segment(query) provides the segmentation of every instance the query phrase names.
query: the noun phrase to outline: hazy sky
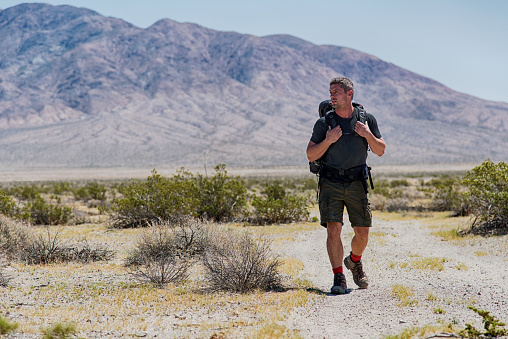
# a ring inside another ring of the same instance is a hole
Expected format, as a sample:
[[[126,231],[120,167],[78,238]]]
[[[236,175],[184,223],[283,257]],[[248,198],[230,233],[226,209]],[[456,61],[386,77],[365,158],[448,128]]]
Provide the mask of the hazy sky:
[[[103,15],[120,18],[142,28],[146,28],[160,19],[167,18],[180,22],[190,22],[221,31],[232,31],[260,36],[275,34],[289,34],[317,44],[328,44],[349,47],[376,56],[383,60],[438,81],[454,90],[490,100],[508,102],[508,0],[348,0],[259,0],[253,1],[225,0],[46,0],[50,4],[65,4],[92,9]],[[23,1],[0,0],[0,8],[11,7]]]

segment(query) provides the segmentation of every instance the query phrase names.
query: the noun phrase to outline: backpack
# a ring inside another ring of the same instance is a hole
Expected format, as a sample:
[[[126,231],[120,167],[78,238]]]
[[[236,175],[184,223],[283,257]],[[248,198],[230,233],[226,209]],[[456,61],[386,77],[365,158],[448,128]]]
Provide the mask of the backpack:
[[[320,103],[318,109],[319,117],[325,117],[325,123],[333,129],[338,125],[334,114],[329,114],[334,112],[331,102],[331,100],[325,100]],[[322,157],[312,162],[309,162],[309,166],[310,172],[319,176],[320,174],[321,166],[329,150],[327,150]],[[366,120],[366,111],[364,107],[359,103],[353,101],[352,104],[354,108],[358,108],[359,112],[359,121],[365,124]],[[368,148],[368,145],[367,141],[364,138],[364,142]]]
[[[335,117],[335,114],[329,114],[335,111],[334,110],[331,103],[331,100],[325,100],[320,103],[318,110],[319,116],[323,117],[324,115],[326,124],[332,128],[335,128],[338,124]],[[319,187],[321,183],[321,176],[323,167],[323,163],[326,156],[329,150],[327,150],[322,157],[318,159],[313,162],[309,162],[310,172],[317,175],[318,179],[318,184],[317,199],[319,202]],[[366,165],[361,169],[362,174],[360,179],[364,188],[366,195],[368,192],[367,183],[367,179],[369,179],[371,189],[375,189],[374,188],[372,177],[370,172],[371,168]],[[366,111],[362,105],[358,103],[353,101],[352,104],[354,108],[358,108],[359,114],[358,121],[365,123],[366,121]],[[369,150],[368,142],[364,138],[363,140],[364,142],[368,150]],[[326,169],[325,174],[329,171]]]

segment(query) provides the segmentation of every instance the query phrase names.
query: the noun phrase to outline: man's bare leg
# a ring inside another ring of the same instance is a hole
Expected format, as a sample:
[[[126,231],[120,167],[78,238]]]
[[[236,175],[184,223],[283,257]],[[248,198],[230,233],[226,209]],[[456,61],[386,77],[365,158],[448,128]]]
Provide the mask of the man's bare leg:
[[[369,233],[369,231],[370,227],[361,227],[355,226],[353,228],[355,234],[352,240],[351,245],[352,252],[353,254],[361,257],[368,243]]]
[[[344,251],[342,242],[341,237],[341,233],[343,224],[338,222],[327,222],[327,249],[332,269],[342,266],[342,262],[344,255]]]

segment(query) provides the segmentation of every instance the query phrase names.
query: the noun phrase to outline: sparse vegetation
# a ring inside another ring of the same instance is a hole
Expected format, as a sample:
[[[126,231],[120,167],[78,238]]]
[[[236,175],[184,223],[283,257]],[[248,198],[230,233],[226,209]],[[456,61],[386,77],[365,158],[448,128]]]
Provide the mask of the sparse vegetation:
[[[210,286],[213,290],[220,290],[244,293],[252,291],[256,289],[269,290],[279,289],[281,286],[281,277],[277,269],[281,263],[272,253],[270,247],[270,241],[265,237],[261,237],[255,238],[247,232],[236,232],[232,230],[216,231],[211,236],[209,244],[203,258],[203,262],[205,269],[205,279],[209,282]]]
[[[19,326],[19,324],[10,322],[9,320],[4,317],[0,315],[0,334],[3,335],[8,334],[15,331]]]
[[[252,203],[259,223],[263,222],[272,224],[281,223],[286,223],[299,221],[307,219],[309,215],[308,206],[308,198],[304,197],[300,197],[289,194],[281,184],[276,182],[277,183],[266,184],[262,193],[266,196],[262,197],[254,197]]]
[[[504,328],[505,324],[495,317],[491,315],[489,311],[480,310],[472,306],[467,307],[472,310],[476,313],[482,317],[482,321],[484,325],[484,332],[482,332],[470,324],[466,324],[466,328],[460,332],[461,335],[467,338],[499,337],[503,336],[508,335],[508,330]]]
[[[76,324],[72,323],[58,323],[42,330],[43,334],[43,339],[65,339],[73,337],[76,332]]]
[[[482,235],[501,234],[508,234],[508,164],[501,162],[497,164],[489,160],[468,172],[464,178],[463,182],[467,189],[466,198],[475,217],[474,221],[469,232]]]
[[[199,202],[198,216],[202,218],[212,219],[219,222],[232,220],[236,217],[242,216],[246,213],[247,199],[247,191],[244,180],[239,177],[232,177],[228,175],[224,164],[215,166],[215,175],[209,178],[201,175],[197,175],[198,198]]]
[[[418,300],[412,299],[414,292],[412,288],[404,286],[399,284],[396,284],[392,286],[392,294],[398,301],[399,299],[399,305],[402,306],[412,306],[418,304]]]
[[[73,262],[88,263],[94,261],[110,260],[115,252],[100,246],[92,246],[84,239],[71,246],[63,242],[58,231],[52,234],[47,226],[44,232],[37,233],[25,225],[20,221],[14,221],[10,220],[5,217],[0,216],[0,248],[3,252],[7,260],[24,262],[31,265],[40,264],[46,264],[58,262]]]
[[[408,328],[404,330],[400,334],[396,335],[387,335],[382,337],[382,339],[401,339],[424,338],[432,338],[434,334],[438,333],[442,334],[435,337],[454,337],[452,333],[455,333],[455,327],[452,323],[448,325],[427,325],[419,327]]]
[[[140,331],[176,321],[175,328],[191,327],[210,336],[212,328],[217,338],[234,336],[235,330],[248,332],[250,337],[285,337],[300,338],[299,334],[261,315],[270,312],[278,315],[276,321],[294,307],[304,305],[316,290],[309,279],[298,277],[304,262],[291,258],[278,259],[271,250],[273,244],[266,236],[258,238],[252,234],[268,233],[277,245],[297,239],[298,232],[314,230],[316,225],[298,222],[309,218],[309,190],[315,190],[315,180],[295,180],[258,178],[245,180],[228,176],[224,166],[218,166],[211,176],[193,175],[182,169],[175,177],[162,179],[159,183],[179,180],[181,199],[194,196],[190,213],[173,213],[141,222],[135,227],[108,228],[104,222],[114,209],[107,209],[131,194],[130,189],[148,185],[149,179],[118,183],[55,183],[12,185],[0,189],[0,206],[10,218],[0,217],[0,249],[11,266],[6,274],[0,269],[0,286],[30,299],[35,308],[6,302],[5,306],[18,309],[30,322],[22,322],[23,330],[32,333],[49,332],[49,328],[41,329],[41,318],[48,324],[69,318],[59,316],[68,310],[83,331],[119,331],[134,319],[145,324]],[[378,192],[371,195],[379,204],[383,217],[392,220],[411,220],[424,217],[443,239],[477,241],[479,237],[464,237],[457,227],[458,222],[466,224],[467,218],[449,218],[449,211],[437,212],[436,202],[442,199],[438,192],[449,189],[448,177],[397,177],[382,177]],[[48,205],[69,207],[74,214],[88,215],[87,221],[75,227],[72,215],[66,223],[70,227],[52,226],[33,226],[28,218],[18,217],[38,198]],[[450,304],[467,304],[465,299],[444,298],[429,294],[426,301],[416,298],[412,289],[406,286],[393,285],[392,294],[399,306],[416,306],[420,301],[430,314],[450,314]],[[268,203],[269,197],[276,201],[294,197],[300,199],[300,208],[308,212],[299,219],[270,218],[255,207],[255,198],[272,207],[274,215],[283,215],[287,206]],[[402,263],[396,262],[389,265],[417,269],[443,270],[448,259],[444,258],[422,258],[413,256]],[[95,244],[103,237],[120,245],[124,266],[108,261],[114,253]],[[430,334],[448,328],[444,325],[409,329],[404,335]],[[390,244],[391,235],[372,232],[372,237],[381,245]],[[164,203],[164,194],[155,194],[143,201]],[[445,269],[468,270],[465,265],[452,262]],[[227,323],[213,317],[219,309],[227,314]],[[27,287],[20,286],[18,272],[32,282]],[[85,310],[81,302],[93,300],[94,310]],[[465,188],[454,186],[445,200]],[[259,228],[259,224],[294,222],[283,227],[275,224]],[[190,314],[195,312],[203,319],[199,325]],[[476,247],[471,253],[481,256],[487,254]],[[102,323],[101,314],[108,314],[108,323]],[[453,230],[439,229],[444,225],[455,225]],[[454,176],[450,176],[454,185],[462,182]],[[188,267],[178,268],[178,259]],[[66,332],[69,337],[77,337],[76,332]],[[263,293],[274,289],[279,293]],[[78,281],[78,269],[83,272]],[[251,214],[245,219],[247,208]],[[55,331],[51,336],[60,338]]]
[[[202,254],[206,247],[208,240],[208,229],[202,222],[187,218],[183,218],[176,222],[161,222],[154,224],[141,235],[137,243],[135,248],[126,259],[125,265],[130,274],[138,280],[150,282],[160,287],[164,287],[167,283],[178,283],[186,279],[189,273],[189,268],[197,261],[196,256]]]
[[[113,199],[111,207],[107,210],[110,214],[110,221],[113,227],[120,228],[147,227],[153,223],[162,220],[170,220],[185,216],[196,216],[199,205],[199,201],[197,195],[197,186],[190,173],[183,170],[179,171],[178,174],[171,178],[167,178],[158,174],[156,170],[153,170],[151,176],[148,177],[146,181],[139,181],[133,180],[127,187],[122,190],[123,197]]]
[[[425,269],[441,271],[444,270],[444,263],[450,260],[443,258],[434,257],[430,257],[428,258],[418,258],[412,259],[410,263],[413,268],[418,269]]]

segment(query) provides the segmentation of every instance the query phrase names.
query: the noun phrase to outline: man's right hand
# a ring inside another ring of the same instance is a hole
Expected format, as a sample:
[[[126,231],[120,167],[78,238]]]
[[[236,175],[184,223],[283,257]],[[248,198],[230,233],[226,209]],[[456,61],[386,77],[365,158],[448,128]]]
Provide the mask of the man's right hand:
[[[331,129],[330,125],[326,134],[326,140],[331,144],[335,143],[342,135],[342,131],[339,125],[332,129]]]

